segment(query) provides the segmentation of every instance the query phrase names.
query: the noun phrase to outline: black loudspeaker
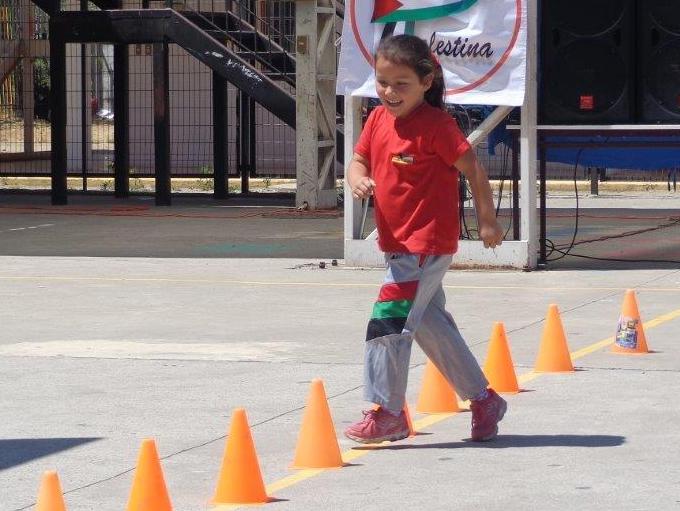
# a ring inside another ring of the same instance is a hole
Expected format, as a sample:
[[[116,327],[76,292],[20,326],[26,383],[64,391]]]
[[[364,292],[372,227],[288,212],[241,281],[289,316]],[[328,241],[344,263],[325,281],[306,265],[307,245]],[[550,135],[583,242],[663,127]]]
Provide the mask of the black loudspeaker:
[[[635,0],[543,0],[540,7],[541,31],[541,60],[539,68],[543,71],[539,79],[539,121],[543,124],[610,124],[633,123],[635,115]]]
[[[680,2],[676,0],[639,0],[638,5],[638,105],[639,121],[643,123],[669,122],[680,123]]]

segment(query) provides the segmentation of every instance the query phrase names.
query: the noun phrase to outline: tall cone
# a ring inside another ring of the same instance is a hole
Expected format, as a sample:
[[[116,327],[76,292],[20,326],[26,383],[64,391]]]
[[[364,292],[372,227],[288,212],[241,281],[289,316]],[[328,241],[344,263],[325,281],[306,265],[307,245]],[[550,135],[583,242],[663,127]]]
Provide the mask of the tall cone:
[[[493,328],[487,356],[483,370],[491,388],[500,393],[519,393],[519,388],[510,351],[503,322],[495,322]]]
[[[313,379],[304,414],[292,468],[302,469],[309,468],[335,468],[343,466],[343,463],[333,422],[327,400],[322,379]]]
[[[254,444],[247,420],[246,412],[242,407],[233,411],[231,426],[215,493],[212,504],[257,504],[269,502],[264,485]]]
[[[428,359],[426,366],[422,385],[415,410],[422,413],[451,413],[460,411],[456,394],[454,388],[445,378],[433,363]]]
[[[135,472],[132,488],[127,507],[127,511],[171,511],[172,507],[165,483],[159,458],[154,440],[146,439],[142,443]]]
[[[40,487],[35,511],[66,511],[65,504],[63,498],[63,494],[57,472],[53,471],[46,471],[43,475]]]
[[[616,353],[625,354],[643,354],[649,352],[634,290],[630,289],[625,293],[616,333],[615,342],[612,346],[612,351]]]
[[[560,317],[557,305],[550,304],[548,310],[541,343],[534,370],[537,372],[573,372],[574,370],[562,323]]]

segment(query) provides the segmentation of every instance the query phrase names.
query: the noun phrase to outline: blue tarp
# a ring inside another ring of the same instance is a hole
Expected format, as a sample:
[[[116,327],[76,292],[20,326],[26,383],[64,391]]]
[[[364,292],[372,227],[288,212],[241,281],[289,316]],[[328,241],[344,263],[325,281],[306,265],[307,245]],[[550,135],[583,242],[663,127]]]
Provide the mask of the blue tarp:
[[[568,148],[547,146],[546,155],[547,161],[574,164],[578,161],[580,166],[620,169],[628,169],[651,170],[680,168],[680,136],[660,136],[656,137],[642,136],[601,136],[550,136],[545,139],[550,142],[592,142],[601,143],[603,147]],[[674,142],[676,147],[607,147],[608,142],[644,143]]]
[[[628,136],[616,135],[606,136],[602,135],[566,136],[561,135],[547,136],[547,141],[558,142],[593,142],[602,143],[603,147],[596,148],[590,147],[579,148],[547,147],[546,161],[570,164],[578,163],[580,166],[619,169],[634,169],[645,170],[676,169],[680,168],[680,127],[677,126],[679,132],[678,136]],[[495,154],[495,146],[500,143],[510,146],[512,142],[511,134],[503,121],[490,134],[488,139],[489,154]],[[634,143],[643,142],[675,142],[678,147],[607,147],[607,142],[629,142]],[[487,115],[491,113],[494,107],[483,107],[489,109],[483,111]]]

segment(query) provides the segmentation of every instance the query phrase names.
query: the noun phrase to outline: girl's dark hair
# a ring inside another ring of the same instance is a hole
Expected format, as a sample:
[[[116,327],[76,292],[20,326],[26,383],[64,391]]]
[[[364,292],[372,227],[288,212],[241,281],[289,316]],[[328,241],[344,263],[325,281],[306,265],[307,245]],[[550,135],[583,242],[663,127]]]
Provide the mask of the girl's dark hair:
[[[444,109],[444,81],[442,69],[432,53],[427,43],[422,39],[413,35],[404,34],[402,35],[390,36],[382,40],[377,48],[375,57],[376,61],[380,57],[398,65],[404,65],[412,68],[422,81],[431,72],[434,76],[432,85],[425,95],[425,100],[434,107]]]

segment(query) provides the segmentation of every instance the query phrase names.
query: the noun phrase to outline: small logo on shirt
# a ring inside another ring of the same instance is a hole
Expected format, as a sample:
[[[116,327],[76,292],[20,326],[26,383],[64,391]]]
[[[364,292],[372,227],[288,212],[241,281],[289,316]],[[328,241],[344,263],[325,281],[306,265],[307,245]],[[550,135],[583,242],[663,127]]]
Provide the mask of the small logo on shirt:
[[[411,165],[414,163],[415,159],[413,155],[404,154],[400,152],[399,154],[393,155],[391,159],[392,163],[399,165]]]

